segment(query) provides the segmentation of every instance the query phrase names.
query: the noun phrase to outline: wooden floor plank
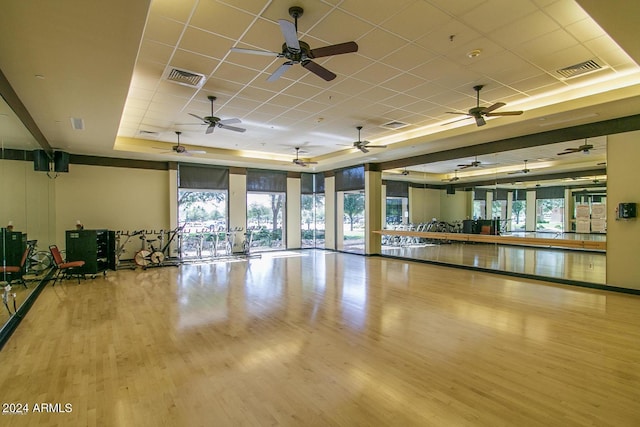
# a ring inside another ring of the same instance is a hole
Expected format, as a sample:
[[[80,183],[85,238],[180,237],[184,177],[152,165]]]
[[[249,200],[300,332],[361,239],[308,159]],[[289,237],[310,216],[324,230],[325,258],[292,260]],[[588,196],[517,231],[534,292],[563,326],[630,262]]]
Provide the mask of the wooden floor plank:
[[[379,257],[369,257],[322,251],[271,253],[250,260],[117,272],[79,284],[71,280],[45,289],[0,354],[0,386],[4,402],[72,403],[72,412],[1,416],[3,426],[70,425],[126,426],[269,425],[304,426],[348,425],[459,426],[640,426],[640,297]]]

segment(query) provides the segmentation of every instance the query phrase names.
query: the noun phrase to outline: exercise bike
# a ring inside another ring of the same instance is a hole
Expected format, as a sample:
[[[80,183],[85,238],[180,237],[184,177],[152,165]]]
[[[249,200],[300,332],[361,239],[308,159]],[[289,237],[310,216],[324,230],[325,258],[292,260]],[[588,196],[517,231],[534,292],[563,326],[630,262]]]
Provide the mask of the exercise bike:
[[[147,232],[141,232],[140,238],[142,242],[142,248],[135,254],[134,259],[135,264],[141,267],[145,268],[149,266],[162,266],[166,258],[165,253],[168,253],[168,250],[174,239],[179,236],[184,226],[184,224],[170,231],[161,230],[159,233],[151,232],[149,234],[160,234],[160,248],[155,248],[153,244],[157,239],[147,239]],[[165,238],[165,234],[170,236],[166,243],[164,242]]]

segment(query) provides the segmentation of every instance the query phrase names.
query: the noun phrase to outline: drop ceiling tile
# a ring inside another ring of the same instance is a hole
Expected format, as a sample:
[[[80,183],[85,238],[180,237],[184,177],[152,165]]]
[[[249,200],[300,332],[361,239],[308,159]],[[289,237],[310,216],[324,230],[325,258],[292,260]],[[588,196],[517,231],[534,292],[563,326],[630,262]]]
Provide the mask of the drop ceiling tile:
[[[159,82],[157,89],[157,93],[172,97],[177,98],[184,100],[186,99],[190,99],[196,94],[197,90],[195,88],[164,80]],[[174,99],[174,102],[180,102],[178,101]]]
[[[217,78],[242,84],[247,84],[256,78],[256,74],[255,70],[250,69],[238,66],[228,63],[222,63],[217,69],[214,75]]]
[[[590,18],[586,18],[575,22],[566,26],[565,28],[568,33],[574,36],[577,40],[581,42],[585,42],[594,39],[606,36],[606,34],[598,25],[594,25],[594,21]],[[613,41],[610,43],[615,44]]]
[[[178,48],[211,57],[222,59],[228,54],[229,50],[233,44],[233,41],[212,33],[208,32],[192,27],[188,27],[185,31]]]
[[[609,37],[605,35],[586,42],[584,44],[596,57],[602,59],[607,64],[615,68],[623,66],[631,66],[638,67],[635,63],[624,50],[611,41]]]
[[[250,54],[234,52],[230,51],[224,61],[237,65],[252,69],[261,72],[277,66],[280,62],[280,59],[275,56],[267,56]]]
[[[390,64],[399,69],[407,71],[413,69],[434,59],[438,56],[434,53],[429,51],[418,45],[412,43],[404,46],[393,52],[384,58],[384,62]]]
[[[346,0],[340,4],[340,8],[366,21],[377,25],[381,23],[397,13],[404,8],[416,0],[396,0],[392,1],[384,0],[369,0],[365,2],[361,0]]]
[[[550,54],[563,50],[576,45],[577,43],[574,37],[562,29],[560,29],[524,43],[520,45],[516,53],[525,59],[541,67],[545,68],[543,65],[546,57]]]
[[[430,97],[434,96],[447,90],[445,88],[438,84],[431,82],[427,82],[415,87],[408,93],[420,99],[426,99]]]
[[[373,84],[379,84],[395,77],[402,71],[384,64],[380,62],[377,62],[366,68],[358,72],[353,74],[354,78]]]
[[[429,0],[429,4],[430,3],[440,9],[445,11],[454,16],[459,16],[464,14],[477,7],[487,0],[466,0],[461,2],[448,0]]]
[[[322,20],[334,7],[322,2],[305,0],[294,5],[302,6],[304,11],[302,16],[298,18],[298,29],[299,33],[305,33],[311,29],[314,25]],[[266,9],[262,16],[275,22],[280,19],[284,19],[294,23],[294,18],[290,16],[288,10],[293,4],[288,0],[273,0]]]
[[[159,63],[144,61],[139,61],[136,65],[134,74],[131,81],[131,87],[148,89],[153,90],[155,89],[163,74],[165,66]]]
[[[407,44],[407,42],[399,37],[378,28],[377,28],[362,37],[358,42],[359,48],[358,52],[366,57],[376,60],[379,60],[403,46]]]
[[[269,2],[266,0],[224,0],[224,4],[225,3],[234,7],[255,15],[259,14],[262,10]]]
[[[398,92],[411,93],[412,89],[425,83],[425,79],[416,76],[411,74],[405,73],[398,73],[398,75],[384,82],[381,86],[388,89]]]
[[[372,60],[356,53],[344,54],[328,58],[322,62],[323,66],[336,74],[338,78],[350,76],[375,63],[376,62]]]
[[[216,95],[227,94],[235,94],[239,92],[244,86],[241,84],[217,78],[215,76],[207,79],[203,87],[203,91],[206,91]]]
[[[201,29],[210,32],[223,36],[232,40],[237,40],[254,19],[252,15],[237,9],[215,1],[200,1],[190,21],[190,25]]]
[[[334,80],[335,83],[330,87],[330,90],[339,92],[345,94],[349,96],[355,96],[361,94],[370,90],[370,89],[375,86],[370,83],[360,80],[353,78],[344,78],[337,81]]]
[[[288,109],[295,108],[300,108],[299,105],[305,102],[304,98],[295,97],[282,93],[281,93],[276,95],[268,101],[268,105],[275,105],[284,107]]]
[[[536,8],[532,3],[525,1],[501,0],[489,0],[461,16],[461,20],[471,27],[482,33],[487,34],[516,20],[536,10]]]
[[[144,39],[148,41],[152,41],[170,46],[175,46],[179,39],[184,29],[185,25],[179,22],[167,18],[151,15],[150,14],[145,30],[145,35]]]
[[[167,17],[185,23],[188,19],[198,1],[196,0],[185,0],[178,2],[171,0],[154,0],[150,5],[149,16],[162,17]]]
[[[149,41],[143,40],[140,49],[138,56],[138,61],[147,61],[165,64],[169,61],[174,51],[174,47],[164,44],[158,43],[153,41]]]
[[[523,17],[497,29],[490,33],[488,37],[496,41],[506,48],[517,48],[518,45],[549,33],[561,29],[557,22],[541,11],[535,11],[535,12]]]
[[[451,18],[448,14],[431,5],[426,2],[419,1],[411,4],[394,15],[384,22],[385,29],[407,40],[412,41],[422,37],[431,32],[434,27],[438,27],[447,22]]]
[[[403,108],[418,101],[420,99],[405,93],[399,93],[385,99],[378,101],[382,104],[394,107],[395,108]]]
[[[416,40],[415,43],[431,52],[443,55],[447,54],[453,49],[457,48],[481,37],[481,33],[457,19],[451,19],[441,26],[435,28],[427,35]]]
[[[560,0],[550,4],[544,8],[545,12],[562,26],[567,26],[578,21],[588,18],[591,20],[581,7],[577,4],[575,0]]]
[[[335,10],[315,25],[309,34],[317,39],[323,42],[319,44],[315,43],[310,43],[312,49],[331,44],[336,44],[351,41],[357,41],[365,34],[373,30],[373,26],[340,10]]]
[[[262,50],[279,53],[282,52],[282,46],[284,42],[284,39],[279,26],[276,22],[263,19],[259,19],[251,25],[246,33],[233,46],[241,48],[246,48]]]
[[[442,57],[436,57],[436,58],[410,70],[410,73],[419,77],[427,81],[434,81],[439,79],[443,76],[459,68],[459,65],[458,65],[446,58]]]
[[[505,84],[515,81],[534,76],[540,73],[540,69],[509,51],[504,51],[490,58],[486,58],[479,61],[472,67],[474,71],[482,74],[495,81]]]

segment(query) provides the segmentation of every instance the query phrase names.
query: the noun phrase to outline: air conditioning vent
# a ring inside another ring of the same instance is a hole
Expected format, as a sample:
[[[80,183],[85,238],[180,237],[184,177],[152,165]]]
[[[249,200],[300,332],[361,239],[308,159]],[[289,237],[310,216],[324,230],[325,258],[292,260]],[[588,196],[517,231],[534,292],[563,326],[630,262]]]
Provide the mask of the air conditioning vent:
[[[584,62],[560,69],[555,71],[560,74],[563,79],[568,79],[589,73],[590,73],[604,69],[599,63],[592,59]]]
[[[202,74],[190,71],[178,69],[172,67],[168,67],[165,71],[163,76],[166,80],[183,85],[195,88],[201,88],[205,81],[205,76]]]
[[[159,133],[154,131],[141,130],[140,129],[139,134],[146,137],[158,137],[159,135]]]
[[[395,130],[403,128],[407,126],[409,126],[409,124],[397,121],[392,121],[381,125],[381,127],[387,128],[390,129]]]

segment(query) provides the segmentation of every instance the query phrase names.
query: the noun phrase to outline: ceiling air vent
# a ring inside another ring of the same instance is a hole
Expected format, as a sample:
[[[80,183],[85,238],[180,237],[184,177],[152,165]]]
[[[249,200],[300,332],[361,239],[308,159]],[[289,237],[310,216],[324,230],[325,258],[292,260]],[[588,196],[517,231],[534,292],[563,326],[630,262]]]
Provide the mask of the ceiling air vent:
[[[202,74],[190,71],[178,69],[172,67],[168,67],[165,71],[164,76],[163,76],[166,80],[183,85],[195,88],[200,88],[204,84],[205,80],[205,76]]]
[[[392,121],[381,125],[382,127],[395,130],[403,128],[409,125],[409,124],[397,121]]]
[[[139,134],[146,137],[158,137],[159,135],[159,133],[154,131],[141,130],[140,129]]]
[[[594,60],[589,60],[584,62],[560,69],[555,71],[562,76],[563,79],[568,79],[589,73],[597,71],[604,68]]]

